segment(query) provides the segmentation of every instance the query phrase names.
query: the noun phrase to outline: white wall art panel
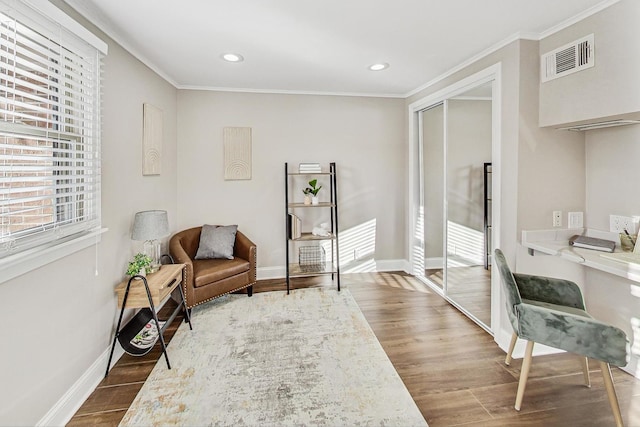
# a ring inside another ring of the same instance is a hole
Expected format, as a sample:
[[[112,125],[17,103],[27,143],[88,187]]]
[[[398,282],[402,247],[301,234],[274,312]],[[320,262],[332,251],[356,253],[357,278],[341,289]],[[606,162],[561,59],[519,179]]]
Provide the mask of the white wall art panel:
[[[252,137],[251,128],[247,127],[225,127],[223,132],[224,150],[224,180],[250,180],[252,169]]]
[[[148,103],[143,103],[143,175],[160,175],[161,171],[162,155],[163,115],[162,110]]]

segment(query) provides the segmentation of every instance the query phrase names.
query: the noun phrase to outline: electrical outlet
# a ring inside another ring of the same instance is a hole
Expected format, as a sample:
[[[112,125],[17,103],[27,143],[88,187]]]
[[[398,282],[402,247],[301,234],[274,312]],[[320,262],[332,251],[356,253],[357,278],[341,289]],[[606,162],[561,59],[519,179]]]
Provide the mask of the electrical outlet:
[[[618,215],[610,215],[610,232],[615,232],[619,233],[624,232],[624,230],[631,234],[636,234],[638,231],[638,221],[640,217],[630,217]]]
[[[553,211],[553,227],[561,227],[562,225],[562,211]]]
[[[568,220],[567,222],[568,228],[583,228],[583,212],[569,212],[568,215]]]

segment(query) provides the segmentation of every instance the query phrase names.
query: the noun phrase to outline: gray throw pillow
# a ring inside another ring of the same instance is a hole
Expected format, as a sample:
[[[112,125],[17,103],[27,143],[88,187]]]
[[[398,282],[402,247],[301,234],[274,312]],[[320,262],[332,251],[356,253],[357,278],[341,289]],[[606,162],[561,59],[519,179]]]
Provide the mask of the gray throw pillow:
[[[222,226],[208,225],[204,224],[202,228],[201,233],[199,247],[194,259],[214,259],[218,258],[229,259],[233,259],[233,251],[235,242],[235,238],[237,230],[237,225]]]

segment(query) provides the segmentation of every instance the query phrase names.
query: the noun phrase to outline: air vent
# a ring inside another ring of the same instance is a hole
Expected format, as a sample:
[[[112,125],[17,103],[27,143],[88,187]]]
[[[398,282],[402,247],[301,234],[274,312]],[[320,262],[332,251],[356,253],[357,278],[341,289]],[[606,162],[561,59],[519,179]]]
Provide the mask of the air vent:
[[[594,34],[589,35],[545,54],[541,58],[541,80],[544,82],[574,73],[594,66],[595,59],[594,56]]]

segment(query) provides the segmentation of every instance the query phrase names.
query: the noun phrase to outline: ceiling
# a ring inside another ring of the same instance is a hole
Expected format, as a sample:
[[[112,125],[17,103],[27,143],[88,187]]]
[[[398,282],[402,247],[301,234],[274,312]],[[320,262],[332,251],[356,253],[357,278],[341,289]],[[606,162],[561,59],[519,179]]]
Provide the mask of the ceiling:
[[[392,1],[374,0],[156,0],[64,0],[141,60],[178,88],[186,88],[304,93],[322,93],[404,97],[475,57],[518,37],[537,40],[618,0],[401,0]],[[229,63],[222,60],[221,55],[228,52],[239,53],[245,58],[243,62]],[[388,69],[376,72],[368,70],[369,65],[380,62],[391,64]]]

